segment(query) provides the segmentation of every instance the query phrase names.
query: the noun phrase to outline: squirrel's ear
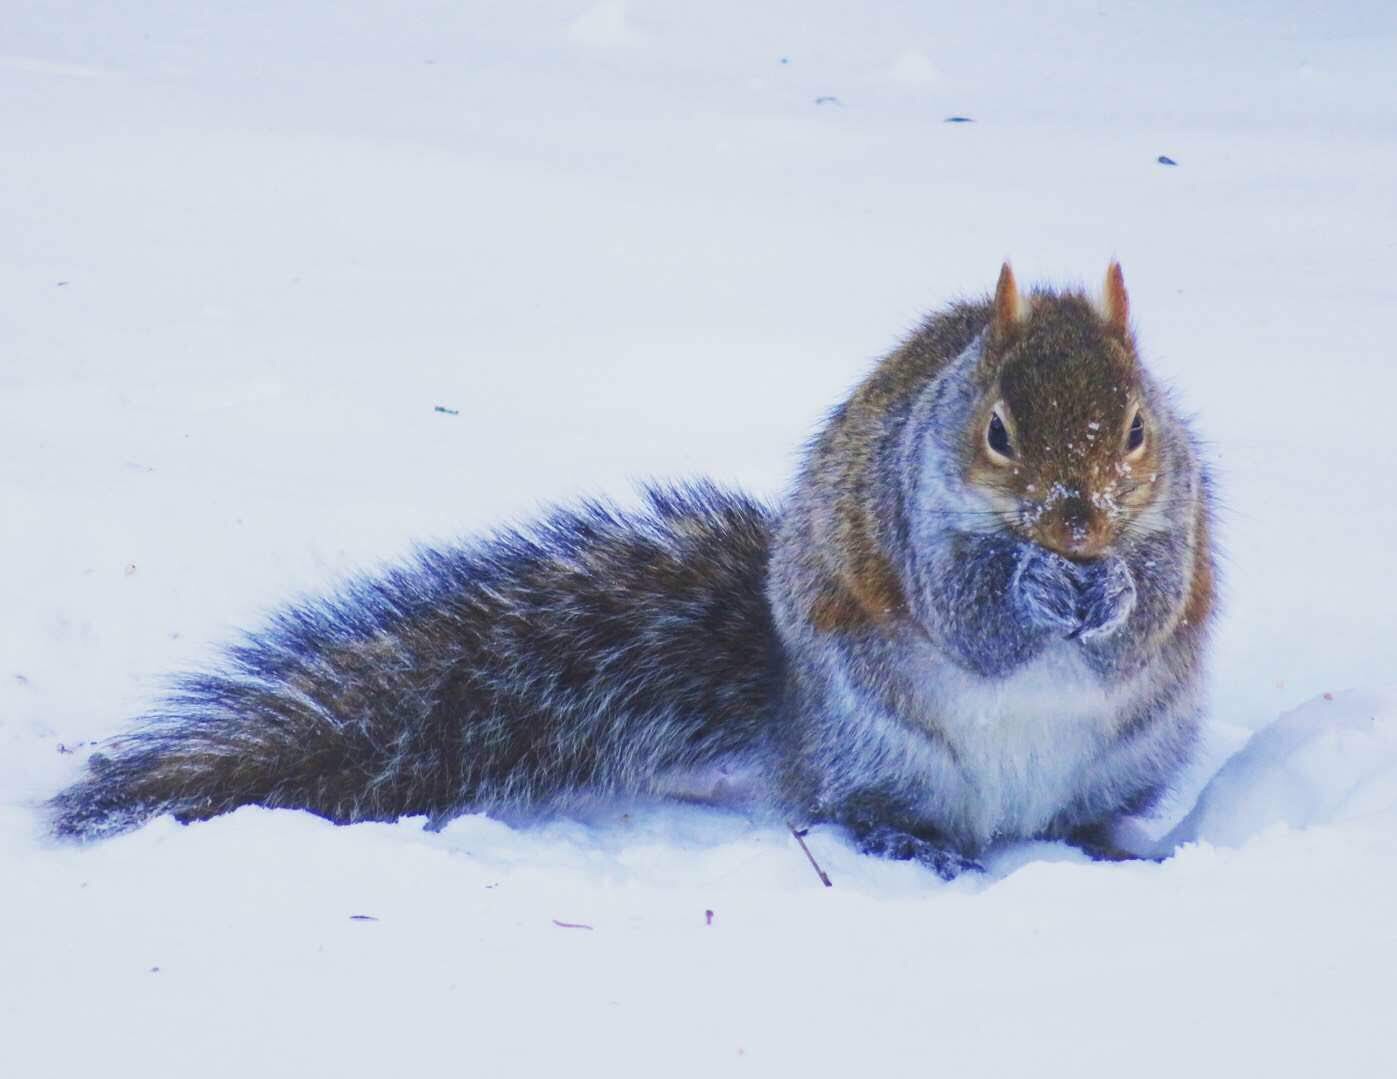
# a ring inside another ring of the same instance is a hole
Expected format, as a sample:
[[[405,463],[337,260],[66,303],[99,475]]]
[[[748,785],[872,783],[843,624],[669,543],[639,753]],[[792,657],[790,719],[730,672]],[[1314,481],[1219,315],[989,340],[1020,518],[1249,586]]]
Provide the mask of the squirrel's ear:
[[[1118,335],[1125,336],[1129,331],[1129,301],[1120,264],[1113,259],[1107,270],[1101,296],[1098,305],[1099,313],[1110,329]]]
[[[993,339],[1001,342],[1011,338],[1019,326],[1027,319],[1029,311],[1028,304],[1020,293],[1010,264],[1006,261],[1002,266],[994,295],[991,323]]]

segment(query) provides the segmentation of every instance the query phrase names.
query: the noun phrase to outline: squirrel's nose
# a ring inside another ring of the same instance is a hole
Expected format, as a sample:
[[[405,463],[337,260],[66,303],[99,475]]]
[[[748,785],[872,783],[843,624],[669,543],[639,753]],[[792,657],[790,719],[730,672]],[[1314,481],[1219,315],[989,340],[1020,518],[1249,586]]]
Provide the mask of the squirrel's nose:
[[[1071,496],[1061,502],[1045,537],[1046,545],[1068,558],[1079,561],[1094,558],[1101,554],[1106,547],[1108,538],[1104,517],[1094,509],[1084,497]]]
[[[1075,560],[1083,560],[1095,558],[1101,553],[1105,545],[1099,538],[1094,535],[1079,536],[1074,535],[1063,544],[1063,553]]]

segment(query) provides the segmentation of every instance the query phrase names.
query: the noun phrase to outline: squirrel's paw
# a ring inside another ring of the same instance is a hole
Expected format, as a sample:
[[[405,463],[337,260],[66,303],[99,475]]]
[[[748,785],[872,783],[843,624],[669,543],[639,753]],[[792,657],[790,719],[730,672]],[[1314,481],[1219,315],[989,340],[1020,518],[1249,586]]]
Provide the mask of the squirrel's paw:
[[[944,880],[951,881],[964,871],[984,872],[984,867],[978,862],[946,847],[891,826],[877,826],[858,835],[858,848],[861,853],[902,861],[912,860],[930,869]]]
[[[1079,829],[1065,836],[1065,842],[1083,852],[1094,861],[1105,862],[1147,861],[1157,863],[1166,860],[1163,856],[1137,853],[1122,847],[1115,842],[1110,828],[1097,825],[1090,825]]]
[[[1078,631],[1082,623],[1079,611],[1081,603],[1077,578],[1077,567],[1065,558],[1035,545],[1024,545],[1011,584],[1012,596],[1028,622],[1065,637]]]
[[[1137,594],[1133,578],[1125,562],[1113,556],[1098,563],[1077,567],[1080,578],[1080,627],[1073,636],[1088,642],[1108,637],[1121,628],[1134,610]]]

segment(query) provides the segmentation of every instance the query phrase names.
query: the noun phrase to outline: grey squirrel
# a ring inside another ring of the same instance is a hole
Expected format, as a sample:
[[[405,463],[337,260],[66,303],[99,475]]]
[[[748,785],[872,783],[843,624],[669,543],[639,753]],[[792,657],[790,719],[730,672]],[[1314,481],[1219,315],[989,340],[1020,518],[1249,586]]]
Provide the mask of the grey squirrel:
[[[554,514],[528,530],[419,554],[413,564],[353,584],[337,597],[287,608],[230,650],[217,670],[185,676],[161,705],[89,761],[85,775],[49,803],[56,834],[86,840],[124,830],[162,812],[190,822],[250,804],[305,809],[340,823],[424,815],[437,826],[464,812],[560,811],[601,799],[672,796],[731,801],[845,829],[864,852],[920,862],[950,879],[997,843],[1028,838],[1060,838],[1113,858],[1112,825],[1153,805],[1187,760],[1198,729],[1203,661],[1214,597],[1209,482],[1192,433],[1138,359],[1120,265],[1111,263],[1101,297],[1042,288],[1023,295],[1006,263],[992,297],[947,306],[881,362],[816,434],[786,502],[778,510],[708,484],[648,489],[643,510],[625,513],[597,502]]]

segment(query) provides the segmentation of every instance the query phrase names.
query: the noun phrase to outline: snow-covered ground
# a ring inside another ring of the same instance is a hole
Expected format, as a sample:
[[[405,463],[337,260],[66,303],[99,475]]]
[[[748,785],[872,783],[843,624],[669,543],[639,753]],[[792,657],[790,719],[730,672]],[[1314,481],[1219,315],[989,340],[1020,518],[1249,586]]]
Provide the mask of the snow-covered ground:
[[[488,1074],[860,1074],[1392,1074],[1397,1063],[1390,1023],[1397,955],[1397,586],[1393,586],[1397,287],[1397,15],[1389,4],[678,3],[146,3],[134,5],[10,5],[0,18],[0,884],[0,1073],[5,1075]],[[1146,354],[1197,414],[1222,484],[1226,573],[1207,753],[1163,818],[1141,826],[1180,851],[1163,865],[1097,865],[1049,844],[1002,853],[985,876],[945,885],[914,867],[861,858],[827,831],[809,837],[836,886],[822,889],[789,835],[729,814],[681,808],[522,829],[469,817],[432,836],[413,823],[336,828],[304,814],[248,810],[193,828],[166,821],[86,850],[53,845],[33,806],[74,774],[85,742],[115,733],[161,683],[288,596],[324,590],[344,573],[589,492],[625,498],[635,478],[709,475],[777,497],[815,421],[927,307],[989,286],[1006,255],[1024,280],[1096,279],[1111,254],[1123,261]]]

